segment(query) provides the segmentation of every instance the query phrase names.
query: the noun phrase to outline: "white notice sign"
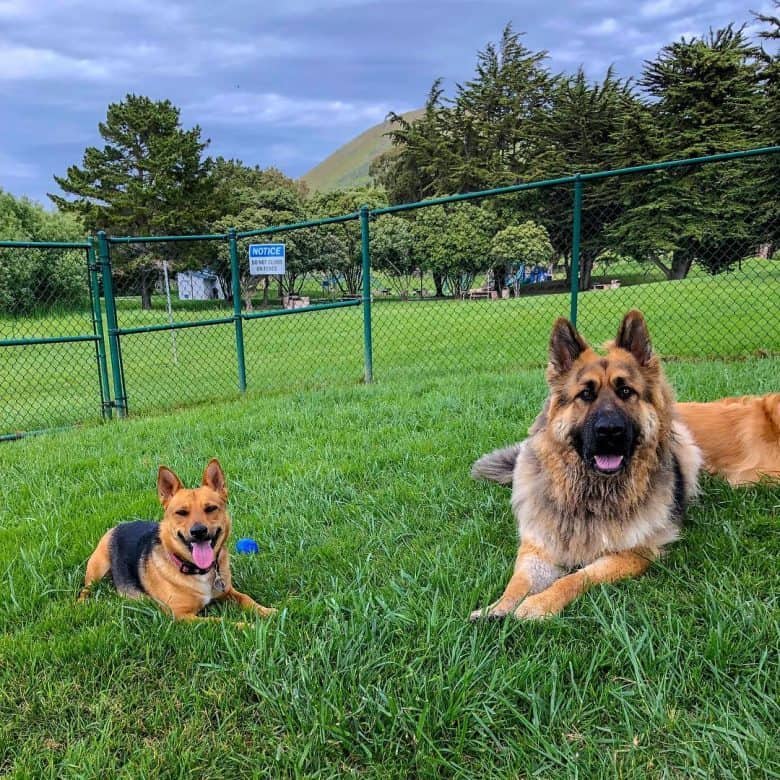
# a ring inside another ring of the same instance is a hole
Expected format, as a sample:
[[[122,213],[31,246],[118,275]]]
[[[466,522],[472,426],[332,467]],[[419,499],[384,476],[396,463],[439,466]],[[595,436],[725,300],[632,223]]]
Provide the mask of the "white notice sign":
[[[249,267],[251,275],[281,275],[285,274],[286,249],[284,244],[280,243],[272,244],[249,244]]]

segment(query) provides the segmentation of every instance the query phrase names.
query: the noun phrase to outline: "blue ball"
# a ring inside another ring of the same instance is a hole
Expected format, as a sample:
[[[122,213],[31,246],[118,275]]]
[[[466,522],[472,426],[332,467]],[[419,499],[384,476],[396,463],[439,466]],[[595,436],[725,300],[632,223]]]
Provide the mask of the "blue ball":
[[[240,554],[255,554],[259,552],[259,547],[256,541],[250,538],[242,538],[236,541],[236,552]]]

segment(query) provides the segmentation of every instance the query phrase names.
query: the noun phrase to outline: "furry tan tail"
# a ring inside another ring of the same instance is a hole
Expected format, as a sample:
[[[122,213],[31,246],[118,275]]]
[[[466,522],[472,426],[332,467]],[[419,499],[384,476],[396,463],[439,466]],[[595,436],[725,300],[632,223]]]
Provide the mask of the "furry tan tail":
[[[471,476],[476,479],[483,479],[493,481],[503,485],[511,485],[516,461],[519,454],[525,445],[524,441],[507,447],[496,450],[481,457],[472,465]]]

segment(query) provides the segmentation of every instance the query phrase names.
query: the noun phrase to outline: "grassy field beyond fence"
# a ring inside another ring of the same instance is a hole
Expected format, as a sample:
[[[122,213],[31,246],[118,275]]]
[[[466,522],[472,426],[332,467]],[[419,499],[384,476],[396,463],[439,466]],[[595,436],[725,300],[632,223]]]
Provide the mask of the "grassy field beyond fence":
[[[667,357],[679,359],[731,359],[780,355],[780,260],[745,260],[740,270],[714,277],[695,276],[678,282],[654,282],[580,294],[578,323],[583,334],[595,344],[613,337],[620,318],[629,307],[640,307],[647,316],[656,349]],[[373,308],[374,370],[376,382],[391,382],[406,374],[432,376],[450,373],[455,377],[486,369],[505,371],[544,364],[551,323],[558,316],[569,316],[569,294],[526,296],[499,301],[435,299],[408,301],[375,299]],[[363,375],[362,312],[358,307],[251,321],[244,324],[248,389],[261,393],[359,383]],[[234,325],[225,325],[130,335],[121,338],[129,411],[136,413],[234,397],[238,394]],[[51,427],[100,417],[100,403],[94,347],[89,343],[0,348],[0,433]],[[0,328],[14,337],[58,335],[74,327],[72,313],[0,322]],[[140,311],[136,299],[120,300],[119,324],[125,328],[168,322],[164,307]],[[177,321],[226,316],[226,309],[187,305],[172,314]],[[88,333],[89,316],[79,315],[78,328]]]

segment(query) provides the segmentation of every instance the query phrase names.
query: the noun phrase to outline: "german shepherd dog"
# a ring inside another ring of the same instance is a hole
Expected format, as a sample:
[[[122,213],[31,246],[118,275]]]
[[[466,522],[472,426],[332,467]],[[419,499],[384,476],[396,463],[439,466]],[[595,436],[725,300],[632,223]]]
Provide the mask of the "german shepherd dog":
[[[512,485],[511,505],[517,522],[520,540],[514,571],[501,598],[487,608],[474,611],[470,619],[505,617],[510,614],[525,620],[555,615],[593,584],[611,582],[642,574],[667,544],[678,538],[685,504],[696,492],[701,455],[685,425],[674,416],[674,398],[657,356],[653,353],[645,320],[638,310],[627,312],[605,357],[594,352],[567,319],[557,319],[552,330],[546,376],[550,393],[525,442],[483,456],[473,465],[472,476]]]
[[[214,459],[205,467],[201,487],[186,490],[176,474],[164,465],[158,469],[157,492],[165,513],[160,523],[137,521],[120,524],[104,534],[87,563],[85,582],[79,600],[87,598],[94,582],[110,575],[118,592],[130,599],[148,595],[177,620],[219,620],[219,618],[199,618],[197,613],[213,601],[229,600],[265,618],[277,611],[260,605],[251,598],[233,588],[227,546],[231,523],[227,508],[227,489],[224,474],[218,461]]]
[[[688,426],[697,444],[703,452],[705,469],[724,478],[733,486],[755,483],[763,479],[780,480],[780,392],[760,396],[747,396],[727,398],[705,403],[687,402],[677,402],[677,411]]]

